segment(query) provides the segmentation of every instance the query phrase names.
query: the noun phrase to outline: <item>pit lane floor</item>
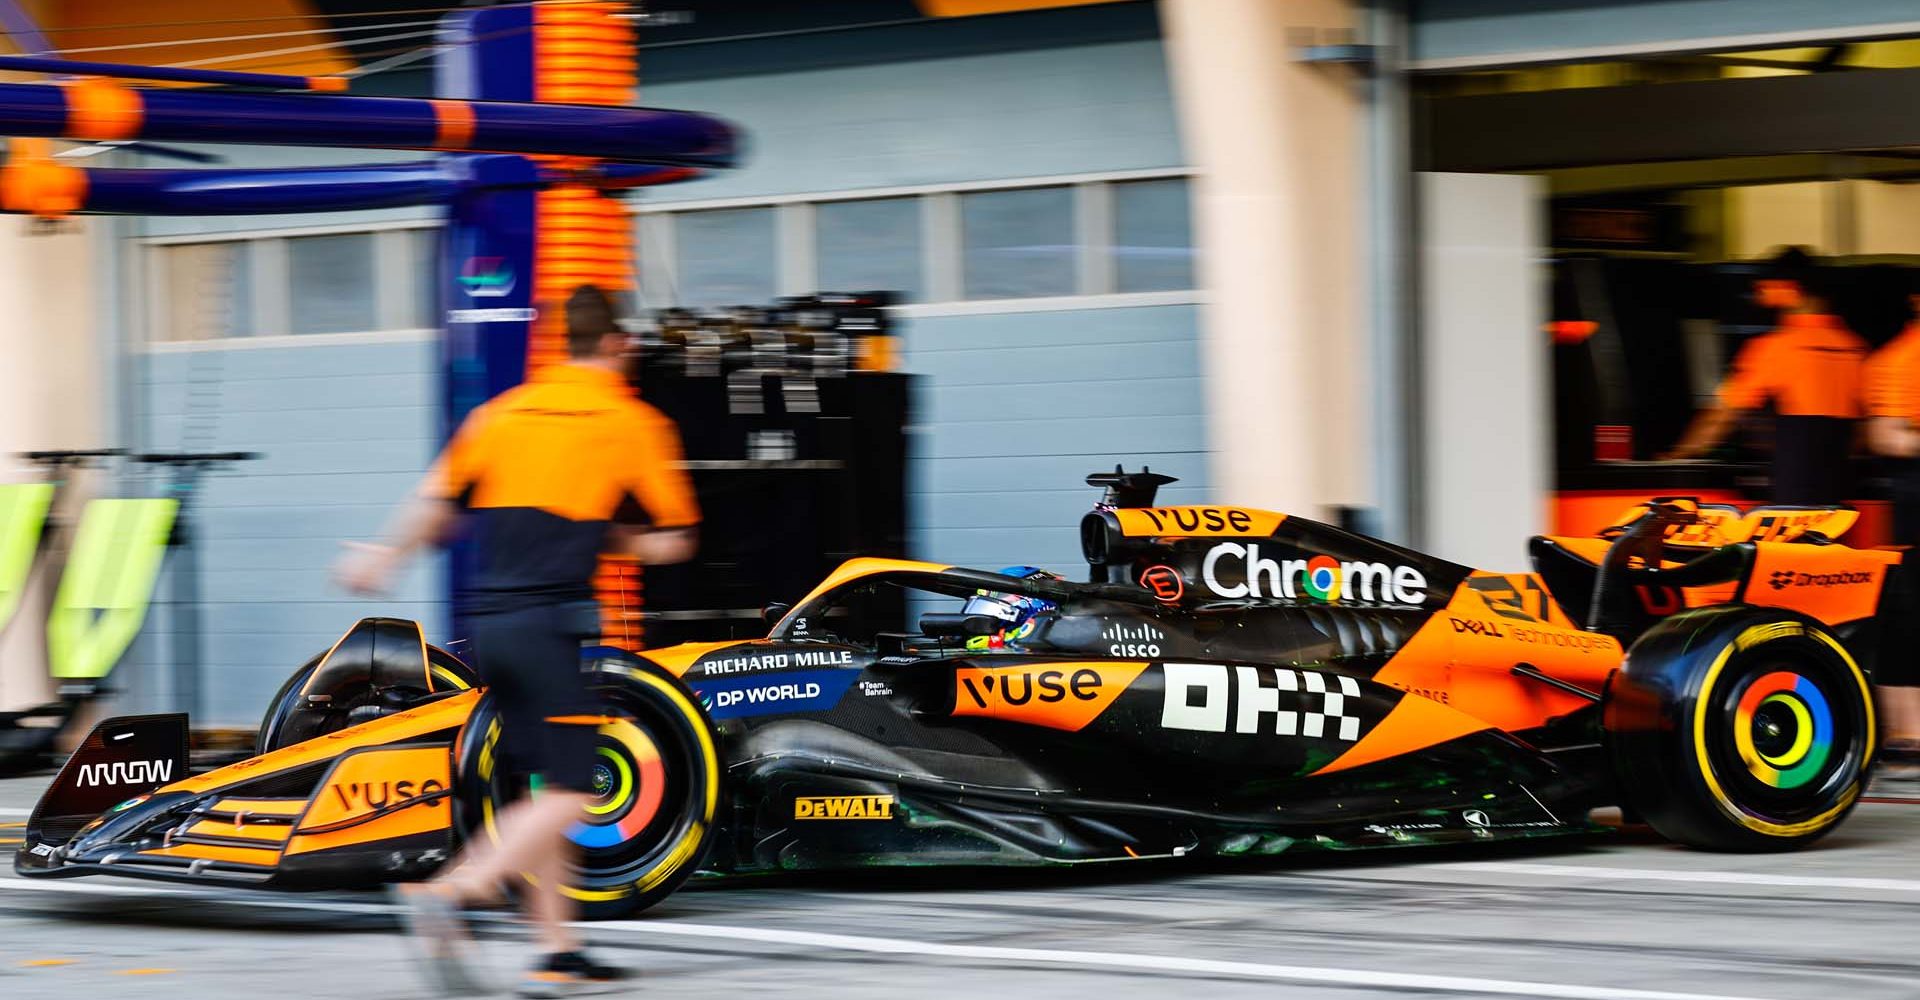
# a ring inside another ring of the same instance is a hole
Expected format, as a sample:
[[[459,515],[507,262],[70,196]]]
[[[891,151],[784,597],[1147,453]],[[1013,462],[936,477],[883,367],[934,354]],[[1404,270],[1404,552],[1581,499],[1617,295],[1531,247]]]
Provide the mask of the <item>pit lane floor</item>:
[[[634,996],[689,998],[732,994],[860,1000],[1088,997],[1326,998],[1523,996],[1617,1000],[1920,996],[1920,851],[1920,796],[1910,802],[1870,802],[1816,849],[1792,855],[1740,856],[1695,853],[1628,834],[1528,848],[1301,856],[1262,868],[1176,866],[1049,875],[893,875],[692,887],[636,920],[591,925],[589,937],[606,956],[644,972]],[[413,976],[391,913],[376,893],[268,894],[96,879],[28,883],[11,876],[10,851],[44,778],[0,782],[0,997],[273,997],[424,997]],[[523,932],[505,916],[485,916],[480,925],[484,960],[505,983],[526,954]]]

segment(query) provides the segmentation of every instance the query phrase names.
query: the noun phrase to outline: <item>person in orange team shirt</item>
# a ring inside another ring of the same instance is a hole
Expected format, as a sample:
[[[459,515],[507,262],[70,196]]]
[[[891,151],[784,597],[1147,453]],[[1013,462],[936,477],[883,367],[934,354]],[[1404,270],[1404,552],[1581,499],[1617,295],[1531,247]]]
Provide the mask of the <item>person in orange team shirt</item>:
[[[1874,453],[1885,457],[1892,488],[1895,542],[1920,549],[1920,280],[1917,276],[1908,293],[1915,318],[1901,334],[1869,358],[1866,377],[1867,440]],[[1881,759],[1911,776],[1920,775],[1920,581],[1910,578],[1920,572],[1919,565],[1902,567],[1900,599],[1905,599],[1894,625],[1900,641],[1891,646],[1897,653],[1876,666],[1875,677],[1885,718],[1887,743]],[[1909,558],[1920,563],[1920,553]]]
[[[577,908],[561,890],[575,852],[565,833],[593,800],[594,728],[557,720],[599,714],[580,670],[580,643],[600,634],[592,581],[599,554],[611,548],[653,564],[684,562],[694,555],[699,514],[673,422],[633,395],[624,378],[627,343],[607,294],[583,285],[565,303],[571,363],[547,367],[528,381],[477,407],[464,422],[383,545],[356,545],[335,571],[340,583],[358,593],[379,592],[415,549],[447,540],[461,520],[471,520],[479,564],[469,598],[475,667],[501,710],[502,741],[513,770],[539,783],[540,794],[517,801],[501,814],[498,844],[475,839],[434,881],[400,890],[403,913],[425,949],[428,972],[446,996],[480,992],[460,957],[464,939],[459,907],[500,898],[502,884],[525,872],[529,879],[522,900],[545,953],[520,985],[521,996],[567,996],[623,977],[623,971],[588,959],[570,925]]]
[[[1720,387],[1718,405],[1697,417],[1666,460],[1701,458],[1727,436],[1743,414],[1771,406],[1776,417],[1771,500],[1778,504],[1820,505],[1844,503],[1851,491],[1849,464],[1862,407],[1861,382],[1868,345],[1832,313],[1819,288],[1817,272],[1805,250],[1789,247],[1770,262],[1768,274],[1754,283],[1757,303],[1781,311],[1781,326],[1744,344]]]

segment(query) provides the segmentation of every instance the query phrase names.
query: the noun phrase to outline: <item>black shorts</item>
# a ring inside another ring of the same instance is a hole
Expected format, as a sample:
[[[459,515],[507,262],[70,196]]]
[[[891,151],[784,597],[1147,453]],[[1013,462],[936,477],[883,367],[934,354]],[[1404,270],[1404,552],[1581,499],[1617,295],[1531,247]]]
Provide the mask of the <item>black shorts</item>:
[[[591,772],[597,744],[597,728],[591,725],[550,722],[552,718],[599,714],[599,710],[581,672],[580,642],[598,631],[587,621],[597,615],[597,606],[574,602],[529,604],[514,609],[474,615],[469,619],[476,667],[501,715],[501,751],[509,774],[539,775],[544,786],[591,793]]]
[[[1896,460],[1887,463],[1893,506],[1895,544],[1913,546],[1895,571],[1893,591],[1888,596],[1883,614],[1891,618],[1890,634],[1874,671],[1874,682],[1889,686],[1920,686],[1920,460]]]

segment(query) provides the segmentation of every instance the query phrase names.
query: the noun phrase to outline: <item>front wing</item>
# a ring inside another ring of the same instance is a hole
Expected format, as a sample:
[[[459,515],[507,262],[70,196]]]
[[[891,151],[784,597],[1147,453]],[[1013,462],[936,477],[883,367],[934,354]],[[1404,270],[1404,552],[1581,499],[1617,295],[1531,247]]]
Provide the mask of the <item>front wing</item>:
[[[36,809],[14,866],[26,878],[105,874],[205,883],[340,887],[414,878],[442,865],[452,849],[453,743],[480,694],[467,692],[183,780],[163,783],[185,769],[185,716],[158,716],[102,722],[70,759]]]

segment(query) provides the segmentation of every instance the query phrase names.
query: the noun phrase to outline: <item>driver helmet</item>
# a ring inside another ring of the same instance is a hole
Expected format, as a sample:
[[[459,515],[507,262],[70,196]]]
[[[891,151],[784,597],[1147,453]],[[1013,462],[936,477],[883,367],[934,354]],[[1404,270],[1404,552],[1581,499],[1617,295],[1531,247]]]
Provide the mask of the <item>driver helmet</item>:
[[[1010,641],[1016,641],[1031,633],[1037,616],[1057,609],[1059,603],[1044,598],[1003,592],[994,592],[982,590],[967,600],[962,614],[989,616],[1002,624],[1000,632],[982,644],[990,648],[997,648]],[[1023,579],[1064,579],[1058,575],[1033,566],[1015,566],[999,570],[1000,575]]]

